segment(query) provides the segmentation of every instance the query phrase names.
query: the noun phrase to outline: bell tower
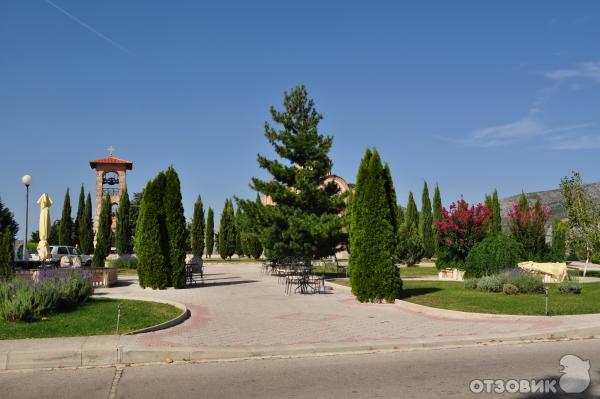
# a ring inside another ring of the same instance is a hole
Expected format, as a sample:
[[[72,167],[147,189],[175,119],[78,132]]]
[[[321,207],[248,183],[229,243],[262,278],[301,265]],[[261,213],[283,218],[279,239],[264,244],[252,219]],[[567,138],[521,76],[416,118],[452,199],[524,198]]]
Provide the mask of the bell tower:
[[[94,236],[97,232],[103,197],[108,195],[110,197],[112,216],[112,227],[114,232],[116,225],[116,212],[121,195],[126,186],[126,176],[127,170],[132,170],[133,162],[128,160],[121,159],[112,155],[115,150],[112,146],[108,148],[109,153],[108,157],[89,161],[91,168],[95,170],[96,178],[95,206],[94,207],[93,220]]]

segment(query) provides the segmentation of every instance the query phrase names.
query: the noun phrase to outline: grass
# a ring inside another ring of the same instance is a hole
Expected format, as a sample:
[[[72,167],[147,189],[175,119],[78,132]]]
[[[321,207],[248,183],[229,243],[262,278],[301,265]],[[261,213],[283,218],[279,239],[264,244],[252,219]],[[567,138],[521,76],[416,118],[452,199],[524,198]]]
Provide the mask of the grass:
[[[437,276],[439,271],[434,267],[400,267],[400,274],[402,278],[420,277],[433,276]]]
[[[406,279],[404,283],[402,294],[398,299],[422,305],[439,308],[469,312],[518,315],[544,315],[545,299],[544,294],[521,294],[514,296],[510,296],[503,293],[488,293],[464,288],[463,282],[417,281],[413,281]],[[583,289],[581,294],[577,295],[571,294],[559,294],[556,284],[549,284],[549,315],[587,314],[600,313],[600,283],[582,284]],[[348,280],[341,280],[336,283],[349,286]]]
[[[51,314],[46,321],[22,322],[14,322],[0,321],[0,339],[46,338],[55,337],[102,335],[115,334],[118,308],[121,303],[120,333],[124,333],[158,324],[172,319],[180,314],[180,310],[172,305],[152,302],[131,300],[122,300],[103,298],[90,298],[78,308],[70,312]]]

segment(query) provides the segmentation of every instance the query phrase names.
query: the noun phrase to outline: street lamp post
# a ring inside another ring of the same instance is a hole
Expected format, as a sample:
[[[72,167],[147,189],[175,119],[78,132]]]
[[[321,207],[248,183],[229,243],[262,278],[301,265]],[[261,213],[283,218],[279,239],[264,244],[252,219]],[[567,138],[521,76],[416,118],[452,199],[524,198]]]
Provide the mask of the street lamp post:
[[[23,259],[27,265],[29,257],[28,256],[27,242],[28,240],[28,207],[29,187],[33,178],[29,175],[24,175],[22,178],[22,182],[26,187],[26,197],[25,220],[25,235],[22,254],[23,254]]]

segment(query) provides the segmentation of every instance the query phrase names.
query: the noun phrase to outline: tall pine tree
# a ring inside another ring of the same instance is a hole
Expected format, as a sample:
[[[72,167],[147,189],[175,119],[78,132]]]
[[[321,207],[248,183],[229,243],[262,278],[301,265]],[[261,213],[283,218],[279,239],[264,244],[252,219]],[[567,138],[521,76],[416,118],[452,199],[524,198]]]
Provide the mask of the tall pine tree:
[[[173,287],[178,288],[184,288],[186,283],[185,269],[186,223],[182,201],[180,181],[178,175],[171,165],[165,173],[165,190],[163,196],[163,200],[165,215],[166,227],[169,245],[169,258]]]
[[[79,230],[80,248],[82,253],[86,254],[90,254],[94,251],[94,247],[93,243],[94,239],[93,227],[92,212],[92,207],[91,196],[88,192],[86,199],[84,209],[79,225]]]
[[[206,230],[206,254],[207,258],[211,258],[212,254],[214,250],[215,239],[214,224],[214,212],[210,206],[207,213]]]
[[[200,195],[199,195],[194,205],[194,209],[191,227],[191,243],[192,251],[193,255],[197,257],[202,258],[204,250],[205,244],[205,218],[203,205],[202,200]]]
[[[110,198],[108,195],[103,198],[99,217],[99,221],[93,260],[93,264],[97,267],[105,267],[105,261],[110,252],[112,240],[112,222]],[[61,228],[63,222],[61,220]]]
[[[116,250],[119,255],[123,255],[131,253],[131,239],[130,216],[130,203],[127,188],[125,188],[121,196],[119,203],[117,218],[116,241]]]
[[[218,252],[222,259],[230,258],[235,253],[236,243],[236,239],[235,216],[232,201],[230,200],[226,200],[221,216],[219,229]]]
[[[345,208],[345,196],[339,195],[339,187],[333,182],[323,183],[330,170],[331,162],[328,156],[333,141],[333,137],[321,135],[318,126],[323,117],[317,111],[304,86],[299,86],[284,94],[284,109],[280,111],[272,107],[271,114],[273,121],[279,125],[278,129],[265,122],[265,136],[281,159],[269,159],[259,154],[258,165],[269,172],[272,178],[265,181],[257,178],[252,178],[252,188],[256,191],[270,197],[276,205],[258,208],[262,211],[255,221],[260,231],[261,242],[269,256],[273,258],[293,256],[301,256],[307,259],[324,257],[334,254],[337,246],[347,238],[343,228],[343,219],[339,216]],[[248,213],[253,213],[249,208],[256,208],[254,201],[244,200],[239,203]]]
[[[359,169],[352,207],[352,217],[350,231],[350,245],[351,249],[350,266],[350,275],[352,290],[360,302],[379,302],[384,301],[393,302],[400,293],[402,286],[399,270],[394,263],[396,240],[394,226],[397,222],[397,215],[392,213],[389,199],[392,195],[388,177],[389,171],[385,171],[378,153],[374,151],[367,150],[364,156]]]
[[[434,255],[435,249],[435,244],[432,227],[433,223],[431,204],[427,182],[424,182],[424,185],[422,195],[422,201],[421,214],[419,226],[419,234],[421,238],[424,252],[423,257],[430,258]]]
[[[72,245],[72,231],[73,223],[71,215],[72,209],[71,210],[70,200],[69,189],[67,189],[64,200],[63,204],[62,215],[60,224],[59,235],[59,245]]]
[[[72,236],[72,241],[73,245],[77,244],[81,247],[81,241],[79,236],[80,232],[80,226],[83,216],[85,209],[85,199],[84,188],[82,184],[80,191],[78,203],[77,212],[75,220],[73,227]]]

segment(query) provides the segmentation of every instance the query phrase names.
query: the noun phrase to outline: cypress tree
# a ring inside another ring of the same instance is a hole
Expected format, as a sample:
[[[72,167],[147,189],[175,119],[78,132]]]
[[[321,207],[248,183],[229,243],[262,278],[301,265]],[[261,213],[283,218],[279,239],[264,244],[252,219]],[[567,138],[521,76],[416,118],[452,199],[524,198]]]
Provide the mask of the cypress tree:
[[[178,175],[171,165],[165,173],[165,187],[163,200],[165,212],[165,217],[169,246],[169,259],[171,271],[173,288],[182,288],[186,286],[185,265],[186,223],[182,201],[180,182]]]
[[[492,198],[492,214],[491,223],[493,232],[499,233],[502,231],[501,210],[497,190],[494,191]]]
[[[392,195],[389,191],[388,178],[376,149],[371,152],[368,148],[360,164],[352,207],[352,217],[350,231],[350,245],[352,250],[350,260],[350,275],[352,290],[359,301],[380,302],[384,300],[392,303],[400,293],[402,286],[399,270],[394,263],[394,257],[396,242],[394,231],[394,225],[397,221],[397,215],[392,215],[389,199]]]
[[[210,206],[207,213],[206,230],[206,254],[207,258],[211,258],[211,256],[214,250],[215,239],[214,224],[214,212]]]
[[[92,213],[92,207],[91,196],[88,192],[86,199],[84,208],[82,216],[80,220],[79,228],[80,248],[82,253],[87,254],[91,254],[94,250],[93,240],[94,240],[93,226]]]
[[[131,251],[131,245],[130,247],[131,240],[130,217],[130,203],[127,188],[125,188],[120,198],[117,218],[116,241],[116,250],[119,255],[129,254]]]
[[[424,185],[422,195],[422,199],[421,216],[419,226],[419,234],[422,241],[423,249],[424,250],[423,257],[430,258],[434,255],[435,249],[435,244],[432,227],[433,223],[431,204],[427,182],[424,182]]]
[[[99,218],[99,222],[93,259],[93,264],[97,267],[104,267],[106,258],[110,253],[112,238],[112,231],[111,224],[112,226],[111,207],[110,198],[108,195],[103,197]],[[62,226],[62,220],[61,222],[61,228]]]
[[[59,245],[59,236],[60,224],[60,220],[55,220],[52,224],[51,228],[49,233],[48,240],[47,239],[49,245]]]
[[[138,259],[138,272],[140,287],[151,287],[155,289],[163,289],[167,287],[171,276],[169,264],[169,246],[166,230],[165,219],[162,195],[165,185],[164,173],[162,171],[156,178],[148,183],[144,191],[139,213],[135,246]]]
[[[0,281],[5,281],[9,280],[13,278],[15,274],[14,267],[14,258],[12,233],[8,225],[4,230],[0,231]]]
[[[346,240],[347,234],[344,230],[344,218],[340,217],[346,206],[346,195],[340,195],[339,187],[333,182],[323,184],[331,168],[331,161],[328,155],[334,139],[319,132],[319,124],[323,117],[317,111],[304,86],[299,86],[284,94],[283,110],[271,109],[271,116],[277,127],[265,122],[265,136],[274,149],[279,159],[271,159],[258,155],[258,165],[269,173],[273,177],[265,181],[254,177],[251,186],[257,192],[270,197],[276,205],[257,208],[253,201],[247,200],[238,201],[245,212],[255,214],[250,208],[260,209],[255,220],[264,250],[273,258],[293,256],[308,259],[329,256],[334,254],[338,245]]]
[[[432,227],[434,236],[435,248],[435,254],[438,255],[439,245],[439,234],[437,229],[435,225],[435,221],[439,221],[442,220],[442,207],[441,196],[438,183],[436,186],[434,193],[433,202],[433,225]]]
[[[204,250],[205,242],[205,218],[202,200],[199,194],[194,205],[194,211],[192,220],[191,231],[191,243],[192,251],[193,255],[197,257],[202,258]]]
[[[236,211],[235,218],[235,253],[240,257],[244,256],[245,252],[243,248],[241,236],[242,236],[242,224],[241,220],[243,216],[242,215],[242,209],[238,206]]]
[[[419,216],[414,198],[412,192],[409,192],[409,195],[404,217],[404,225],[407,227],[415,226],[418,230],[419,222]]]
[[[235,219],[233,205],[230,200],[226,200],[221,216],[219,229],[218,252],[222,259],[230,258],[235,252],[236,242]]]
[[[405,211],[403,207],[400,205],[398,205],[397,210],[397,224],[400,229],[402,225],[403,226],[405,219],[405,214],[404,216]]]
[[[73,245],[78,244],[81,249],[81,241],[79,236],[80,232],[80,226],[83,216],[85,208],[85,197],[83,184],[80,190],[78,204],[77,212],[75,220],[73,227],[72,236],[72,241]]]
[[[59,245],[72,245],[72,228],[73,222],[71,216],[72,208],[71,210],[70,200],[69,189],[67,189],[64,200],[61,220],[59,232]]]
[[[4,206],[0,198],[0,232],[5,230],[7,227],[9,230],[11,235],[11,239],[14,240],[19,229],[19,227],[13,216],[12,212]]]

